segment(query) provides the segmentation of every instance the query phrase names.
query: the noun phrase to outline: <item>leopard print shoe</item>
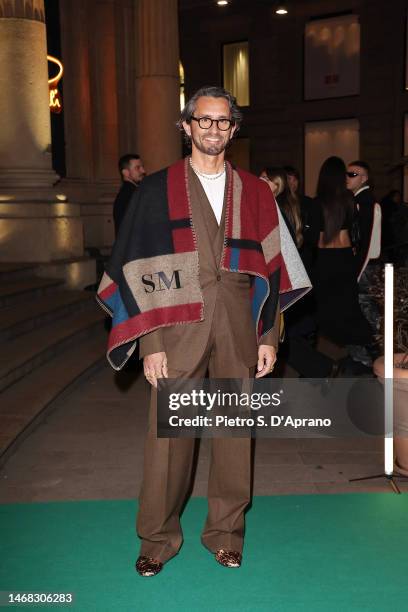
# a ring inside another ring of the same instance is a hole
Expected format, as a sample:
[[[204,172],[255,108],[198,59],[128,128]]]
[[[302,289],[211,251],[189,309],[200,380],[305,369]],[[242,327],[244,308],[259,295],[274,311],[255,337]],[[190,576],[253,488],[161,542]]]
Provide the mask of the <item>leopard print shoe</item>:
[[[242,561],[242,557],[241,553],[234,551],[229,551],[222,549],[216,550],[215,557],[216,561],[225,567],[234,568],[239,568]]]
[[[155,576],[161,571],[163,567],[163,563],[160,562],[152,558],[144,556],[139,556],[139,558],[137,559],[135,567],[140,576],[147,577]]]

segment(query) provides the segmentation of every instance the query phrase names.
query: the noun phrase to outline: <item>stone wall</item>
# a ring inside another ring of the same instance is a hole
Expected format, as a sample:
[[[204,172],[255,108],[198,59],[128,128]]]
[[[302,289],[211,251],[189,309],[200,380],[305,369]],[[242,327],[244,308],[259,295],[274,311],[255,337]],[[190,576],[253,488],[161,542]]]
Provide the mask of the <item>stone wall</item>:
[[[356,117],[360,123],[360,156],[372,166],[377,193],[381,198],[390,188],[402,188],[402,169],[395,167],[402,155],[404,113],[408,112],[408,92],[404,88],[406,21],[407,3],[403,0],[388,2],[381,0],[292,0],[289,4],[290,13],[283,17],[277,16],[269,2],[235,0],[228,7],[204,6],[199,2],[180,0],[180,38],[181,58],[185,71],[186,96],[204,84],[222,84],[222,44],[248,39],[250,51],[250,106],[244,110],[245,118],[240,136],[250,138],[250,167],[256,173],[265,165],[289,163],[304,171],[304,125],[306,121],[338,119]],[[326,16],[350,11],[359,15],[361,28],[360,95],[326,100],[303,101],[303,41],[305,24],[311,17]]]

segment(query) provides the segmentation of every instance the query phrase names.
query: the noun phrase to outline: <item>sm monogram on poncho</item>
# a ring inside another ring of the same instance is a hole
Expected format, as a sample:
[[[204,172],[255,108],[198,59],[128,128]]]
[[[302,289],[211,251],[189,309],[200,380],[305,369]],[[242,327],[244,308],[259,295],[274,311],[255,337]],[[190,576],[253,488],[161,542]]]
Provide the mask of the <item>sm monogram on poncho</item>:
[[[108,360],[115,369],[120,369],[134,350],[137,338],[160,327],[203,320],[203,299],[199,281],[199,262],[196,237],[192,218],[188,179],[188,157],[165,169],[145,178],[136,193],[125,218],[97,294],[98,301],[111,315],[113,320],[108,345]],[[279,213],[268,185],[254,176],[227,163],[225,233],[220,265],[221,270],[249,274],[251,279],[252,312],[258,338],[273,327],[277,306],[283,311],[312,287],[295,248]]]

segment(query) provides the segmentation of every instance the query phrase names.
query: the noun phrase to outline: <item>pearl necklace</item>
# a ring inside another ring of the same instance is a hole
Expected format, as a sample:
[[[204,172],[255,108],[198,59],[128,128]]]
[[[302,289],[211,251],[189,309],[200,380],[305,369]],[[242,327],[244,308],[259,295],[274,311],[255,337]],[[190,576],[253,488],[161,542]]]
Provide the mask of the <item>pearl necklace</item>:
[[[225,173],[226,169],[226,164],[224,160],[223,169],[221,172],[214,175],[208,175],[203,173],[196,168],[193,164],[191,157],[190,156],[189,161],[190,165],[195,173],[205,179],[210,180],[215,180],[219,178]]]

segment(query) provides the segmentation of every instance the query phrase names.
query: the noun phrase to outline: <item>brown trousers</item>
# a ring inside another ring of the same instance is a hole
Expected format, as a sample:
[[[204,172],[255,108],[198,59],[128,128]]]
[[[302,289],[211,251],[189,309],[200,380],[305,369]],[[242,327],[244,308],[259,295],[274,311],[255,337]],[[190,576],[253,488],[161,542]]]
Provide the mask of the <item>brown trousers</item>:
[[[195,440],[187,438],[156,438],[157,394],[152,389],[148,432],[145,445],[143,482],[139,499],[139,512],[137,520],[137,530],[142,542],[140,554],[165,562],[175,555],[181,547],[183,539],[180,523],[180,514],[190,487],[194,452]],[[213,438],[211,442],[211,452],[208,491],[208,513],[202,536],[202,542],[212,553],[221,548],[242,552],[244,532],[244,511],[251,499],[251,438]],[[236,362],[234,342],[223,309],[216,306],[209,339],[201,360],[189,371],[173,370],[169,359],[169,378],[203,378],[208,370],[210,378],[247,378],[254,375],[254,369]]]

